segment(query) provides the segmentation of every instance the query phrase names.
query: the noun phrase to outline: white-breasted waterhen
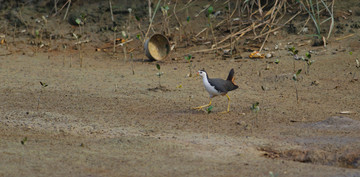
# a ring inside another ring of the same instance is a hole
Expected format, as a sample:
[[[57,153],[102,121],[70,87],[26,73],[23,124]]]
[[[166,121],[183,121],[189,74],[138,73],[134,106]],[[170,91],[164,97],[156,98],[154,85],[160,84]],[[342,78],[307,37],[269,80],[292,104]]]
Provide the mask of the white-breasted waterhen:
[[[234,69],[231,69],[228,76],[226,80],[218,78],[209,78],[208,75],[204,69],[203,70],[199,70],[198,73],[202,78],[205,88],[209,94],[210,98],[209,97],[210,101],[209,104],[197,107],[192,108],[195,109],[199,109],[199,110],[205,107],[207,107],[211,105],[212,98],[216,96],[221,95],[223,96],[226,95],[228,99],[228,104],[227,111],[224,111],[224,113],[229,112],[230,104],[230,97],[226,94],[230,91],[237,89],[238,87],[234,82]]]

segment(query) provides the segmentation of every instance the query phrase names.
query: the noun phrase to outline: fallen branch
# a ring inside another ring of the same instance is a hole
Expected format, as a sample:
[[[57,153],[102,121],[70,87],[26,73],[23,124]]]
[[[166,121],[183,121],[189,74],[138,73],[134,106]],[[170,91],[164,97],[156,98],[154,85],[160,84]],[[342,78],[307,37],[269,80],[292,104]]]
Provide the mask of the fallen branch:
[[[69,3],[68,4],[67,9],[64,16],[63,20],[65,20],[69,10],[71,4],[71,0],[68,0]]]
[[[73,43],[76,45],[84,43],[87,43],[91,41],[88,39],[85,40],[76,42],[77,43]]]
[[[68,0],[60,9],[61,10],[59,10],[54,14],[51,16],[53,17],[57,15],[57,13],[58,13],[72,0]]]
[[[209,28],[204,28],[204,29],[199,32],[199,33],[194,36],[197,37],[202,33],[208,29]]]
[[[354,36],[354,32],[353,34],[350,34],[346,36],[341,37],[334,39],[337,41],[341,40]]]
[[[133,41],[133,39],[130,39],[126,41],[127,42],[121,43],[116,45],[116,47],[120,46],[124,46],[123,45]]]
[[[297,13],[287,21],[281,26],[278,27],[272,30],[270,30],[267,32],[259,35],[254,38],[255,39],[256,39],[263,36],[268,34],[269,33],[276,31],[284,26],[291,21],[298,15],[302,12],[300,11]]]

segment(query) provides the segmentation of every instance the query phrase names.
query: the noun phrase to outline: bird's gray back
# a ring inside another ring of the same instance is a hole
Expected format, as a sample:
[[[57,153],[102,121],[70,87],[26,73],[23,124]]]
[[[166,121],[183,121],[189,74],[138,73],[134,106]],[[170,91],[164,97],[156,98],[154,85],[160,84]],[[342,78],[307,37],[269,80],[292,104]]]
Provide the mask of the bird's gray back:
[[[211,78],[213,79],[208,79],[211,86],[214,86],[216,90],[217,90],[221,93],[228,93],[226,92],[230,91],[234,90],[238,88],[238,86],[234,85],[231,81],[225,80],[218,78]]]

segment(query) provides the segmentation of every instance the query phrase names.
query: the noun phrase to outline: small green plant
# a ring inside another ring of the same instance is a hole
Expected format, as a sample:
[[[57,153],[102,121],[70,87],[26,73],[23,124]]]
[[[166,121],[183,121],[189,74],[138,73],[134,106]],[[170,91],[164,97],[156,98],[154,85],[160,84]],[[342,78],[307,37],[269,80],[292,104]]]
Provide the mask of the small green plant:
[[[302,71],[302,69],[299,69],[293,76],[292,78],[294,82],[294,85],[296,93],[296,97],[297,103],[299,102],[298,91],[297,87],[297,83],[299,79],[298,77],[299,75]]]
[[[21,139],[21,144],[24,145],[25,145],[25,144],[27,141],[28,140],[27,137],[23,137],[25,138],[22,140]]]
[[[192,56],[193,55],[189,54],[185,56],[185,58],[189,64],[188,68],[189,66],[189,72],[188,76],[191,77],[192,77]]]
[[[275,89],[277,89],[277,85],[278,75],[278,65],[280,62],[279,58],[278,60],[277,58],[274,62],[276,65],[276,72],[275,85]]]
[[[274,62],[275,64],[279,64],[280,63],[279,59],[276,59]]]
[[[159,88],[161,88],[161,76],[165,73],[161,72],[161,68],[159,64],[156,64],[156,67],[158,71],[158,73],[156,74],[159,78]]]
[[[138,35],[137,33],[136,38],[141,41],[142,39],[141,35],[139,33]]]
[[[329,9],[328,5],[323,1],[325,0],[319,0],[322,2],[320,3],[319,4],[318,0],[316,0],[316,2],[317,3],[313,4],[312,0],[306,1],[309,7],[306,7],[302,0],[296,0],[305,10],[307,12],[314,23],[316,30],[316,34],[314,35],[318,37],[318,39],[322,39],[320,25],[329,20],[331,20],[331,22],[328,34],[327,39],[330,37],[332,30],[334,26],[334,19],[333,8]],[[322,4],[324,8],[328,13],[328,14],[330,17],[322,21],[321,22],[320,15],[320,14],[323,9],[320,9],[320,5]],[[315,7],[314,7],[316,4],[316,10]],[[334,5],[333,3],[332,7]]]
[[[360,63],[358,59],[356,58],[355,60],[356,64],[357,65],[355,65],[357,69],[360,69]],[[353,82],[354,80],[356,75],[356,71],[355,69],[352,79]],[[352,57],[353,53],[351,50],[349,53]]]
[[[127,51],[126,42],[124,42],[124,44],[123,42],[121,46],[123,47],[124,58],[124,61],[127,61]],[[122,31],[121,33],[123,37],[125,40],[126,41],[127,40],[129,36],[128,35],[125,31]]]
[[[289,46],[288,51],[290,51],[293,56],[295,60],[299,60],[301,58],[298,56],[298,52],[300,52],[294,48],[296,47],[290,47]]]
[[[115,55],[116,51],[116,46],[117,34],[117,30],[118,32],[117,26],[114,25],[113,28],[113,55]]]
[[[259,102],[256,102],[255,104],[254,102],[250,108],[253,113],[255,113],[255,119],[254,119],[252,124],[254,125],[252,126],[255,126],[257,121],[258,121],[258,118],[259,114],[258,113],[260,110]],[[252,129],[251,130],[252,132]]]
[[[256,102],[255,104],[254,102],[250,108],[254,113],[256,113],[260,111],[259,102]]]
[[[40,93],[38,98],[37,111],[39,108],[40,102],[40,98],[43,92],[43,88],[44,89],[49,85],[45,83],[40,81],[41,88]]]
[[[306,74],[309,75],[310,67],[315,61],[313,60],[311,60],[311,55],[308,51],[306,54],[306,58],[304,58],[305,63],[306,61],[307,66],[307,70]]]
[[[211,30],[214,42],[213,40],[213,43],[216,47],[216,41],[215,37],[212,23],[213,13],[214,9],[213,6],[209,6],[207,10],[208,22],[208,24]]]
[[[269,173],[270,177],[278,177],[278,174],[274,174],[271,170]]]
[[[163,21],[164,19],[163,26],[164,24],[163,29],[166,35],[169,35],[170,34],[169,21],[168,14],[169,6],[167,5],[165,5],[161,7],[161,10],[163,14]]]
[[[212,111],[213,107],[211,104],[206,110],[206,111],[209,115]]]

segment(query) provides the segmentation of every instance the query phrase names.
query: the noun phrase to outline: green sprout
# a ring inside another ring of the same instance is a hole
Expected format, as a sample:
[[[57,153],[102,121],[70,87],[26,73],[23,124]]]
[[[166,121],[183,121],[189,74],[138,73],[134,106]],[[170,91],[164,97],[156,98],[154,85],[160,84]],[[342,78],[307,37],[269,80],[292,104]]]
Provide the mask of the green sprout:
[[[211,104],[206,110],[206,111],[209,115],[212,111],[213,107]]]
[[[80,26],[82,22],[80,18],[76,18],[75,22]]]
[[[161,76],[165,73],[161,72],[161,68],[159,64],[156,64],[156,67],[159,72],[156,74],[159,78],[159,88],[161,88]]]
[[[271,170],[269,173],[270,177],[277,177],[278,175],[279,174],[274,174]]]
[[[140,17],[135,15],[135,19],[138,21],[140,21]]]
[[[357,57],[355,60],[356,64],[357,65],[355,65],[358,70],[360,67],[360,63]],[[356,72],[356,70],[355,69],[352,79],[353,82],[355,80]],[[348,53],[351,55],[353,55],[353,52],[351,51]]]
[[[301,73],[302,69],[300,69],[294,74],[292,79],[295,81],[296,81],[300,80],[298,79],[298,75]]]
[[[38,30],[35,30],[35,35],[38,36],[40,35],[40,30],[36,29]]]
[[[22,146],[23,144],[24,146],[27,141],[27,137],[25,137],[21,142]]]
[[[254,113],[256,113],[260,111],[259,102],[257,102],[253,104],[252,105],[250,108]]]
[[[166,34],[170,34],[169,23],[168,14],[169,6],[167,5],[165,5],[161,7],[161,10],[163,14],[163,18],[164,22],[163,21],[164,27],[164,29]]]
[[[280,63],[279,59],[276,59],[275,62],[275,64],[279,64]]]
[[[298,80],[298,75],[301,73],[302,69],[300,69],[293,75],[292,79],[294,80],[294,85],[296,93],[296,98],[297,102],[299,102],[298,91],[297,86],[297,82],[299,79]]]
[[[309,74],[310,66],[316,61],[312,60],[309,59],[311,59],[311,55],[308,51],[306,54],[306,58],[304,59],[307,65],[307,74]]]
[[[208,9],[208,15],[212,14],[214,9],[213,10],[213,6],[209,6]]]
[[[192,56],[193,55],[189,54],[185,56],[185,58],[188,62],[189,64],[188,68],[189,66],[189,77],[192,77],[192,63],[191,58],[192,60]]]
[[[45,83],[40,81],[41,88],[40,93],[38,98],[37,111],[39,108],[40,102],[40,98],[42,94],[43,90],[44,89],[49,85]]]
[[[301,58],[298,56],[298,52],[300,52],[294,48],[296,47],[290,47],[289,46],[288,51],[290,51],[293,56],[295,60],[299,60]]]
[[[136,38],[141,41],[141,36],[142,35],[138,34],[137,33]]]
[[[277,85],[278,75],[278,66],[279,68],[278,63],[279,65],[280,61],[279,59],[276,59],[274,63],[277,65],[276,68],[276,72],[275,85],[275,89],[277,89]]]

